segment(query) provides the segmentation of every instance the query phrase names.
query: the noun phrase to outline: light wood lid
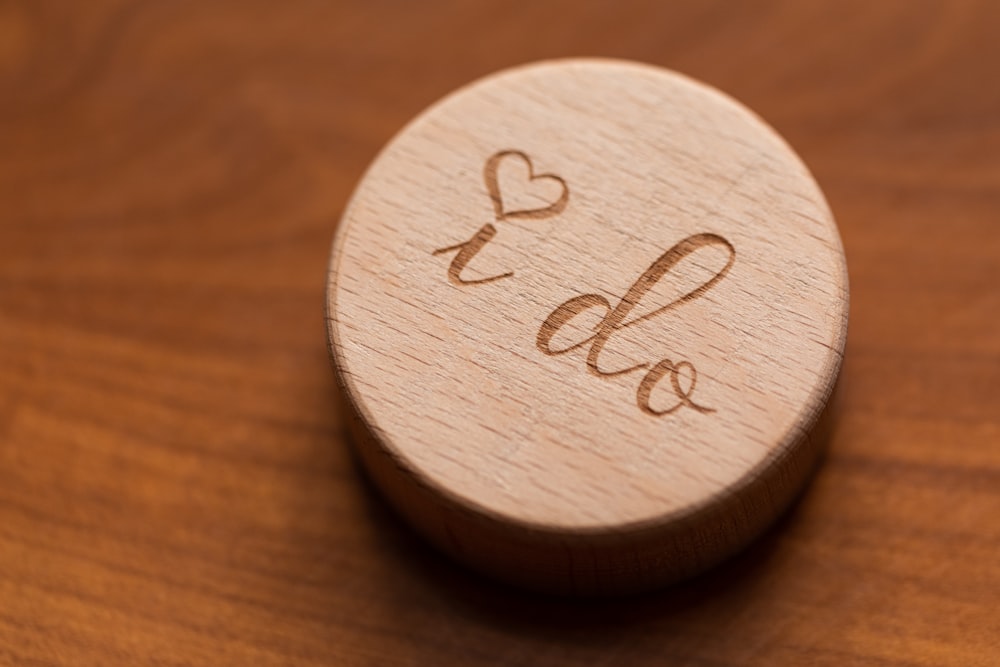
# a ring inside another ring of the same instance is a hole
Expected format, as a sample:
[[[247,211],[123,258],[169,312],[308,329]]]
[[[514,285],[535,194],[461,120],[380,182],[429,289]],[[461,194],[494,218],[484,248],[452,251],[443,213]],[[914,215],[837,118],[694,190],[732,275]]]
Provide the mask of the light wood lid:
[[[429,539],[464,562],[510,581],[548,590],[582,593],[635,590],[675,580],[709,566],[747,543],[776,517],[805,482],[821,445],[814,431],[833,390],[841,362],[847,328],[848,288],[844,255],[832,214],[805,166],[779,136],[751,112],[718,91],[667,70],[615,60],[562,60],[514,68],[473,83],[429,108],[388,144],[357,186],[334,240],[327,302],[330,349],[363,462],[388,499]]]

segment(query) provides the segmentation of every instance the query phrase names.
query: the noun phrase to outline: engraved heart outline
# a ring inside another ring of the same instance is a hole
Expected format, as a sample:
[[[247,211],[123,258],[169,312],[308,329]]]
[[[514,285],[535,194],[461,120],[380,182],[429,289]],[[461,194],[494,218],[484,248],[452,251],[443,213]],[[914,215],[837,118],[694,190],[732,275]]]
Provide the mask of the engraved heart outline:
[[[513,219],[541,219],[559,214],[565,209],[569,198],[569,189],[564,179],[552,173],[535,174],[530,157],[524,152],[517,150],[503,150],[494,154],[486,161],[483,174],[486,187],[493,205],[497,221]],[[506,158],[518,158],[528,167],[528,183],[539,181],[554,181],[558,183],[561,189],[561,195],[552,203],[543,207],[505,211],[498,176],[499,166]]]

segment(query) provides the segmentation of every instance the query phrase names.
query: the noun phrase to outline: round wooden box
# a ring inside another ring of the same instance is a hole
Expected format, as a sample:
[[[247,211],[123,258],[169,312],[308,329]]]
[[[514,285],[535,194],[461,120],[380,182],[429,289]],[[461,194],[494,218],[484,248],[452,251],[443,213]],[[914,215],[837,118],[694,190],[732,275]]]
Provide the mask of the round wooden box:
[[[370,166],[349,203],[333,243],[327,303],[330,351],[361,459],[378,487],[402,515],[439,548],[481,571],[532,588],[569,593],[619,593],[661,585],[698,572],[743,547],[773,521],[803,486],[821,451],[821,420],[837,380],[847,331],[848,287],[844,255],[834,220],[815,181],[786,143],[753,113],[714,89],[663,69],[621,61],[564,59],[516,68],[482,79],[434,104],[397,135]]]

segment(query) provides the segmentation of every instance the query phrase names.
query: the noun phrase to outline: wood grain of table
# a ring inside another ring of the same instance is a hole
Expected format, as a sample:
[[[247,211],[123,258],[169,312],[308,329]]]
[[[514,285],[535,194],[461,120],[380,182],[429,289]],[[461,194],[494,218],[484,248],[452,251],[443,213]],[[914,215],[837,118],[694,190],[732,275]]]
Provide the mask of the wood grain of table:
[[[1000,68],[1000,3],[977,1],[607,3],[195,2],[0,0],[0,665],[907,665],[1000,665]],[[411,535],[366,483],[348,449],[325,348],[323,298],[329,242],[350,192],[379,148],[414,114],[459,85],[508,65],[571,54],[622,57],[668,66],[717,86],[752,107],[780,131],[809,164],[837,215],[848,258],[853,298],[840,419],[824,465],[796,507],[746,553],[693,581],[642,597],[585,602],[538,597],[493,584],[452,564]]]

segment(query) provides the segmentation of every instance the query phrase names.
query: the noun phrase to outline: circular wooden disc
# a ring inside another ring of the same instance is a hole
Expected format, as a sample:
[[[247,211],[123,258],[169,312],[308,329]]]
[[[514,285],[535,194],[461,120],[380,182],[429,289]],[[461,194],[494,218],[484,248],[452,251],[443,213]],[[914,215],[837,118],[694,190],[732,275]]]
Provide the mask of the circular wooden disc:
[[[520,67],[478,81],[432,106],[389,143],[367,172],[348,206],[334,242],[327,302],[330,349],[362,459],[376,483],[402,514],[435,544],[468,564],[510,581],[547,590],[579,593],[622,592],[665,583],[704,569],[744,545],[770,523],[804,484],[819,451],[815,428],[835,386],[845,342],[848,306],[846,264],[833,217],[808,170],[777,134],[747,109],[715,90],[664,69],[617,61],[565,60]]]

